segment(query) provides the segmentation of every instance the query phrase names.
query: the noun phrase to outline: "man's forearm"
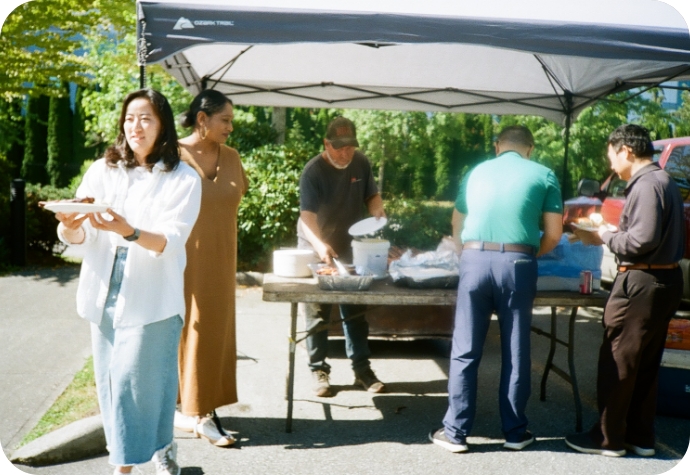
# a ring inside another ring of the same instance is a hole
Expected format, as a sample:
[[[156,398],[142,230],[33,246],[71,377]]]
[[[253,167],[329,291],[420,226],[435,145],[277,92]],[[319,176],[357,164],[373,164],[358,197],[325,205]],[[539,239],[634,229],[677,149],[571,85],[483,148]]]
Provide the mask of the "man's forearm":
[[[462,249],[462,245],[460,236],[463,228],[465,216],[466,215],[462,214],[454,208],[452,216],[452,239],[455,244],[457,250],[459,253]]]
[[[316,215],[313,213],[302,211],[300,214],[300,218],[302,229],[307,240],[315,248],[319,245],[323,244],[318,228],[317,222]]]
[[[551,252],[558,244],[562,236],[562,215],[558,213],[543,213],[543,222],[544,232],[540,241],[540,247],[536,256],[540,256]]]
[[[331,257],[338,257],[337,253],[331,248],[329,244],[323,241],[320,234],[318,226],[316,214],[312,212],[302,211],[300,214],[300,220],[298,224],[301,228],[305,237],[320,257],[323,262],[331,263]]]
[[[377,193],[377,194],[373,196],[366,202],[367,208],[371,216],[378,218],[385,217],[385,213],[382,200],[381,195]]]

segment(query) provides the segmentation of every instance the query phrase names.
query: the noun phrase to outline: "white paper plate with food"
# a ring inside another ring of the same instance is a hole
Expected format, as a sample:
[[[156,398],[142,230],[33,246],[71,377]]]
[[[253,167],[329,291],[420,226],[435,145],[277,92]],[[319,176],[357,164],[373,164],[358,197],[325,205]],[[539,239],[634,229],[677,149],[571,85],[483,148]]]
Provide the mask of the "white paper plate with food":
[[[597,232],[599,228],[598,226],[595,226],[591,224],[573,222],[571,225],[573,227],[584,231],[593,232]]]
[[[48,201],[43,203],[43,208],[56,213],[60,212],[69,214],[72,213],[79,213],[83,214],[92,213],[101,213],[106,211],[111,206],[108,204],[100,203],[96,203],[65,201]]]
[[[584,231],[591,232],[597,232],[599,229],[599,227],[589,223],[583,223],[571,222],[571,226]],[[603,223],[607,228],[608,230],[613,232],[617,230],[617,226],[607,223]]]

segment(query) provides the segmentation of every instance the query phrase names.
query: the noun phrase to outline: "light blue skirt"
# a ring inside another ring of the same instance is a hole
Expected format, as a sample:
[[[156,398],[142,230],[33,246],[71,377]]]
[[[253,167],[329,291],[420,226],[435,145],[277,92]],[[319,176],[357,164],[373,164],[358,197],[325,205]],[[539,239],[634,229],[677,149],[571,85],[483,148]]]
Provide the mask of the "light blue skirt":
[[[109,464],[121,466],[141,464],[150,461],[154,453],[171,443],[173,439],[173,422],[178,390],[178,347],[183,322],[179,315],[147,325],[121,328],[113,328],[113,314],[121,285],[128,248],[118,247],[112,273],[101,325],[91,324],[94,365],[98,396],[109,454]]]

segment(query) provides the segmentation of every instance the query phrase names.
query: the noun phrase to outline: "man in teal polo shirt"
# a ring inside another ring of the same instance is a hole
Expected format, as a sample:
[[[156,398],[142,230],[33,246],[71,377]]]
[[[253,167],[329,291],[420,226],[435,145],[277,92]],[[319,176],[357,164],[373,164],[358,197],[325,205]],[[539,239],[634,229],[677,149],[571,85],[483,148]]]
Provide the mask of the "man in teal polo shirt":
[[[509,126],[500,133],[495,146],[497,157],[480,164],[465,177],[461,186],[453,215],[454,240],[461,245],[460,274],[449,375],[449,406],[441,428],[429,434],[432,442],[452,452],[468,451],[467,440],[475,419],[478,369],[492,313],[497,313],[500,332],[502,359],[499,393],[499,407],[506,448],[519,451],[533,442],[534,438],[528,430],[525,410],[530,393],[530,333],[533,302],[536,294],[537,274],[536,256],[552,251],[562,236],[562,199],[558,181],[550,169],[529,160],[535,144],[531,132],[524,126]],[[544,232],[540,234],[540,222]]]

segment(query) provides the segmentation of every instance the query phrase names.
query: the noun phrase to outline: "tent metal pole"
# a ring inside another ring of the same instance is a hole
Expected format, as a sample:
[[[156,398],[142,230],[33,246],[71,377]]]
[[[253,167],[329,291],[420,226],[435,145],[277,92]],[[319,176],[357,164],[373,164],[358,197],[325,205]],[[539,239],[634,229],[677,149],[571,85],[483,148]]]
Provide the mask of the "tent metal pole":
[[[140,3],[137,3],[138,30],[137,33],[137,56],[139,67],[139,79],[140,89],[144,89],[146,86],[146,67],[148,54],[145,31],[146,31],[146,20]]]
[[[571,92],[566,90],[565,92],[566,120],[565,126],[564,147],[563,176],[563,182],[562,186],[563,190],[563,200],[568,199],[572,197],[569,187],[569,178],[568,165],[569,151],[570,133],[573,101]]]

